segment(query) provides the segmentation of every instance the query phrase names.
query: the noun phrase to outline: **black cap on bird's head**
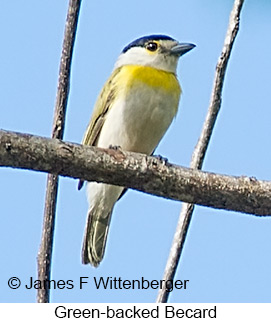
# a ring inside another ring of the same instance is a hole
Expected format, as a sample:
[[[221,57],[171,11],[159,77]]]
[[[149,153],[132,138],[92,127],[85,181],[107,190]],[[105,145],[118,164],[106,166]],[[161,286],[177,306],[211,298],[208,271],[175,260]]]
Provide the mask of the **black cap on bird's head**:
[[[119,57],[116,63],[115,68],[125,65],[138,65],[149,66],[166,71],[175,73],[176,71],[177,63],[180,57],[195,47],[195,44],[185,43],[180,43],[172,37],[165,35],[158,34],[154,35],[150,35],[139,38],[133,41],[124,48]]]
[[[164,35],[150,35],[148,36],[144,36],[137,39],[132,42],[125,47],[122,52],[123,53],[127,52],[130,48],[135,47],[144,47],[146,44],[147,43],[151,41],[168,40],[175,41],[172,37]]]

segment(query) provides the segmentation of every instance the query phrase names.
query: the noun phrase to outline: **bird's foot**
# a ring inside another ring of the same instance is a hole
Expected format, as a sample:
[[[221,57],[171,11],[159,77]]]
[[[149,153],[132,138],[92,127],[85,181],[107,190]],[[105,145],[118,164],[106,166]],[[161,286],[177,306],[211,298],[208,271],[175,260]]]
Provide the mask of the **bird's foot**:
[[[121,146],[117,145],[111,145],[110,143],[109,148],[110,149],[117,150],[121,150]]]
[[[163,165],[167,165],[168,163],[168,158],[164,157],[160,155],[155,155],[152,157],[156,157]]]

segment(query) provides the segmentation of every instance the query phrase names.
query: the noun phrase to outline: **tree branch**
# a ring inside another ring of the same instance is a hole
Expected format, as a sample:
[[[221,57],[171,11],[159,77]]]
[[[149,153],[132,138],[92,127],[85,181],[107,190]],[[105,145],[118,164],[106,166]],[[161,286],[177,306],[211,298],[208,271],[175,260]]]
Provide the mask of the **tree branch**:
[[[65,31],[63,43],[60,67],[59,74],[58,85],[53,125],[52,130],[52,138],[63,138],[66,110],[68,98],[71,63],[76,31],[77,26],[81,0],[70,0],[67,14]],[[38,279],[43,281],[50,278],[51,263],[51,259],[53,244],[53,237],[54,231],[58,184],[58,177],[53,174],[49,174],[47,180],[47,185],[45,201],[43,226],[41,243],[38,255]],[[50,290],[47,288],[37,290],[37,302],[42,303],[49,302]]]
[[[223,84],[226,70],[233,44],[239,29],[239,25],[240,15],[244,0],[235,0],[231,14],[222,52],[218,61],[216,68],[213,90],[211,96],[210,104],[199,140],[194,150],[190,164],[190,167],[194,169],[201,169],[203,162],[214,127],[221,105]],[[194,204],[183,204],[173,241],[170,253],[165,270],[163,279],[173,281],[181,255],[194,208]],[[163,287],[158,294],[157,302],[167,302],[169,295],[168,289],[164,286]]]
[[[113,149],[104,149],[65,142],[55,139],[49,139],[36,136],[4,131],[0,131],[0,166],[5,166],[28,169],[77,178],[89,181],[95,181],[127,187],[166,198],[198,204],[215,208],[235,211],[257,215],[271,215],[271,181],[260,181],[250,177],[238,177],[222,175],[190,169],[163,162],[155,157]]]

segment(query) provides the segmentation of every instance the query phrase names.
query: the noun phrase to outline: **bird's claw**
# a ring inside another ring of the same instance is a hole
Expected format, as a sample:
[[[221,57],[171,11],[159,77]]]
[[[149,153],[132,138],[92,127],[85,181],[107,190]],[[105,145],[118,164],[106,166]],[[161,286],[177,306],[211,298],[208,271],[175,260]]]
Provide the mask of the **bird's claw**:
[[[158,156],[153,156],[156,157],[163,165],[167,165],[168,163],[168,158],[164,157],[160,155],[156,155]]]
[[[110,143],[109,148],[109,149],[118,150],[122,149],[121,148],[121,146],[117,145],[111,145]]]

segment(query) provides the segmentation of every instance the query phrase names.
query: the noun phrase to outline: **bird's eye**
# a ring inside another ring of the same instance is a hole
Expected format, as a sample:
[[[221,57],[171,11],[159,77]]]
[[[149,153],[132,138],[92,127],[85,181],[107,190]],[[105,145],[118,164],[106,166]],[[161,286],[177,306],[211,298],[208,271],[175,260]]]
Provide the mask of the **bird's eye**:
[[[146,49],[152,52],[155,52],[157,50],[158,46],[159,45],[155,42],[150,42],[146,45]]]

